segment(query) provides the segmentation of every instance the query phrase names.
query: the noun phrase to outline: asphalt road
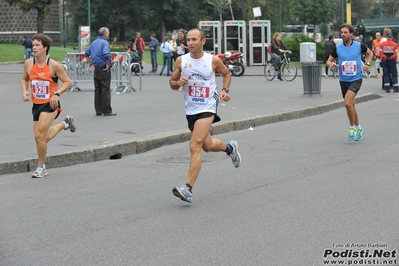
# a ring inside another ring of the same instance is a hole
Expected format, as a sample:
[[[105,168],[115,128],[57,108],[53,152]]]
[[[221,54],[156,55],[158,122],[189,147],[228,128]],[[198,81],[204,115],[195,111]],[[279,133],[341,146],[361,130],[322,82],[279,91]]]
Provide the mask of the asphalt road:
[[[233,138],[238,140],[243,162],[240,168],[234,168],[229,158],[223,153],[203,154],[203,168],[195,186],[192,205],[184,202],[171,195],[172,186],[186,182],[189,154],[187,142],[166,146],[143,153],[124,157],[119,160],[107,160],[52,169],[48,177],[35,180],[25,173],[2,175],[0,179],[0,265],[10,266],[23,265],[213,265],[304,265],[327,265],[323,256],[329,250],[338,256],[347,249],[359,252],[367,249],[372,255],[376,249],[388,252],[385,258],[366,257],[367,260],[378,259],[378,264],[359,264],[360,258],[342,258],[346,265],[356,259],[357,265],[378,265],[389,259],[393,265],[398,265],[394,252],[398,249],[398,185],[397,162],[398,140],[395,133],[399,131],[397,94],[391,94],[383,98],[359,104],[357,108],[365,132],[363,141],[351,142],[347,140],[348,124],[344,107],[319,115],[216,135],[226,141]]]
[[[167,76],[145,74],[142,80],[142,91],[128,93],[112,94],[113,111],[119,114],[115,117],[94,117],[94,99],[92,82],[79,84],[81,91],[67,92],[60,97],[63,112],[55,122],[60,123],[66,114],[73,114],[77,130],[72,134],[68,131],[62,132],[49,143],[46,164],[49,169],[70,165],[108,159],[117,152],[124,156],[147,151],[160,146],[187,140],[188,132],[184,114],[184,102],[182,93],[170,90]],[[342,107],[342,98],[337,79],[322,77],[320,94],[304,94],[303,77],[297,77],[293,82],[267,81],[262,75],[262,66],[247,69],[248,76],[233,77],[231,87],[231,102],[219,104],[218,112],[222,119],[220,123],[215,124],[214,133],[221,133],[261,125],[271,121],[275,122],[312,115]],[[37,163],[36,148],[32,130],[31,103],[22,102],[20,85],[21,73],[11,71],[21,70],[22,65],[0,65],[0,75],[1,79],[0,90],[2,94],[0,98],[0,132],[2,137],[0,141],[0,174],[26,172],[33,173]],[[358,101],[369,100],[386,95],[380,88],[382,80],[368,79],[363,82]],[[139,81],[135,76],[132,82],[137,89]],[[216,80],[221,87],[222,80],[219,76]],[[396,97],[395,93],[388,97]]]

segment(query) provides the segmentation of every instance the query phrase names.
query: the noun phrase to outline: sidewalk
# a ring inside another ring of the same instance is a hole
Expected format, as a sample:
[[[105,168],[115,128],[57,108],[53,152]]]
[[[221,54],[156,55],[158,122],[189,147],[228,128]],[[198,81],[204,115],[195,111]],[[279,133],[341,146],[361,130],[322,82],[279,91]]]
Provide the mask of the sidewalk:
[[[19,62],[15,63],[0,63],[0,74],[22,74],[23,72],[23,65],[22,67],[23,62]],[[246,67],[245,70],[244,76],[263,76],[264,74],[264,66],[253,66],[251,67]],[[144,70],[143,71],[143,76],[150,75],[157,75],[155,74],[150,74],[148,73],[151,68],[151,64],[143,63]],[[297,76],[299,77],[302,76],[302,70],[299,66],[298,68],[298,72]],[[163,65],[158,65],[158,69],[159,71],[162,66]],[[166,72],[165,70],[164,75]]]
[[[142,91],[127,93],[112,93],[112,109],[119,114],[115,117],[96,117],[94,109],[94,91],[92,83],[79,84],[81,91],[66,92],[60,98],[63,111],[56,122],[61,122],[66,114],[73,114],[77,129],[75,133],[63,131],[49,143],[46,166],[50,169],[64,166],[109,159],[114,155],[119,154],[123,156],[141,153],[166,145],[187,141],[190,137],[184,112],[184,101],[182,92],[170,90],[169,77],[148,73],[151,67],[144,65],[142,81],[143,86]],[[343,107],[342,99],[338,80],[333,78],[322,78],[321,94],[304,94],[302,77],[298,77],[292,82],[282,82],[278,80],[268,81],[263,77],[263,66],[258,67],[248,67],[243,77],[233,77],[230,89],[231,101],[227,103],[223,102],[219,104],[218,113],[223,120],[212,127],[212,135],[239,130],[246,130],[251,127],[256,130],[257,126],[315,115]],[[34,171],[37,163],[36,147],[32,130],[31,103],[22,103],[20,86],[23,64],[0,64],[0,75],[2,81],[0,85],[0,123],[1,127],[0,152],[0,174],[28,172]],[[385,94],[381,89],[381,80],[367,79],[363,83],[357,99],[357,103],[379,98]],[[133,86],[137,89],[138,77],[133,77]],[[217,84],[221,88],[222,78],[217,76]],[[346,120],[346,113],[343,108],[342,115]],[[392,93],[387,97],[394,97],[397,95]]]

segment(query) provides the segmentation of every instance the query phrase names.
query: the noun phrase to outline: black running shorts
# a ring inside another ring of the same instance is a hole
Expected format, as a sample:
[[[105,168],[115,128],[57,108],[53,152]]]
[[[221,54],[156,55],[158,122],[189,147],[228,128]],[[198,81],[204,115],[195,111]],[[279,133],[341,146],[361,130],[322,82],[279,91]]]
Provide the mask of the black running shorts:
[[[187,123],[188,121],[188,127],[190,131],[193,131],[195,122],[199,119],[206,118],[213,116],[214,116],[214,120],[213,123],[219,122],[221,119],[218,115],[210,112],[203,112],[205,113],[201,113],[193,115],[186,115]]]
[[[58,111],[58,113],[55,119],[58,117],[62,110],[61,107],[59,100],[58,103],[58,108],[54,109],[50,107],[50,103],[42,104],[33,104],[32,110],[33,120],[34,121],[38,121],[39,119],[40,113],[43,112],[51,113],[55,111]]]
[[[348,90],[353,91],[356,95],[359,91],[362,83],[362,79],[351,82],[348,82],[340,81],[341,90],[343,98],[345,98],[345,96]]]

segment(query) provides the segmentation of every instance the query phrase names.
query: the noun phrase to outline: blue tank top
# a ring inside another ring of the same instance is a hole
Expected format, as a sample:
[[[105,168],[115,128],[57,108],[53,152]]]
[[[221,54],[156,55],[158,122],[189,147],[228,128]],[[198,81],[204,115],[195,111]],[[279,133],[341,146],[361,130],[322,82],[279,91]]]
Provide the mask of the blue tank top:
[[[362,72],[361,49],[361,43],[356,41],[352,41],[352,45],[347,46],[342,42],[336,45],[336,49],[338,57],[339,71],[340,80],[346,82],[350,82],[362,79]]]

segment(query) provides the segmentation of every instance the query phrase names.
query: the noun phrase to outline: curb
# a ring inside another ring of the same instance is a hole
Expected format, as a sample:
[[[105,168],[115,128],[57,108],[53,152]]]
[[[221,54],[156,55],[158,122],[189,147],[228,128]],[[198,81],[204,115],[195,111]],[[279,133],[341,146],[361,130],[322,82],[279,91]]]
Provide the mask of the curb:
[[[49,168],[55,168],[93,162],[115,158],[142,153],[164,146],[189,141],[191,133],[186,131],[181,131],[167,132],[153,135],[137,140],[130,140],[120,141],[88,149],[61,154],[53,155],[47,157],[46,165]],[[234,121],[216,125],[211,127],[211,135],[221,134],[269,124],[292,120],[321,114],[338,109],[344,106],[342,99],[331,103],[283,113],[255,117],[243,120]],[[33,171],[37,165],[37,158],[31,158],[18,161],[0,162],[0,175],[7,174],[23,173]],[[369,93],[356,98],[356,102],[360,103],[382,98],[380,95]]]
[[[1,71],[0,69],[0,74],[21,74],[22,76],[23,72],[24,71]],[[248,76],[246,77],[255,76],[264,76],[264,74],[262,73],[244,73],[243,77],[244,76]],[[143,73],[142,76],[157,76],[153,74],[147,74]],[[303,75],[301,74],[297,74],[296,78],[297,77],[303,77]],[[323,76],[324,75],[320,76],[323,77]]]

